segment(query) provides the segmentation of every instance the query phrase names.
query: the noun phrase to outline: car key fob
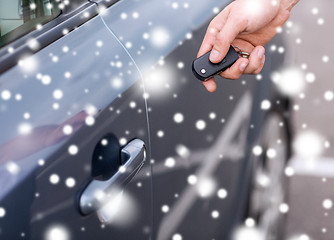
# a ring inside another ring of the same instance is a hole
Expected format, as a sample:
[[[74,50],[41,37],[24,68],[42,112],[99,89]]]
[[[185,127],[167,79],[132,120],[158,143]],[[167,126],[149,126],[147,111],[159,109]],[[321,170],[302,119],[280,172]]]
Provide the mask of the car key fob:
[[[209,59],[209,58],[211,51],[194,60],[192,66],[192,70],[194,74],[199,80],[204,81],[205,81],[210,78],[219,73],[224,71],[231,66],[238,60],[239,56],[235,49],[231,46],[227,54],[224,59],[220,62],[218,63],[212,63]]]

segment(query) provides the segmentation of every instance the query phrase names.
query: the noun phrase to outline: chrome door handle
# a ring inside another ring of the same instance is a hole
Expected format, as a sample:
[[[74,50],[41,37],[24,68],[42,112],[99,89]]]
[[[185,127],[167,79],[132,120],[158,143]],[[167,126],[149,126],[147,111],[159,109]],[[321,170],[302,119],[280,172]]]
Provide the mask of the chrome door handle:
[[[143,141],[139,139],[134,139],[121,149],[121,153],[123,157],[128,159],[120,167],[118,171],[109,179],[105,181],[97,180],[92,180],[82,192],[79,198],[79,209],[81,214],[85,216],[90,214],[93,212],[98,210],[104,206],[113,196],[112,196],[116,191],[120,192],[134,177],[140,170],[144,164],[146,159],[146,152],[145,145]]]

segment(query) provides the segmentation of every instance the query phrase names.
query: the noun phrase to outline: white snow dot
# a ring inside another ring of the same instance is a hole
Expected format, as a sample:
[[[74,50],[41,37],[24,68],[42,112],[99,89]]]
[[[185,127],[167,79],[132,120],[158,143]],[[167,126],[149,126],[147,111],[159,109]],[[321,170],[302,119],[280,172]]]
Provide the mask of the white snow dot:
[[[103,46],[103,42],[100,40],[99,39],[96,43],[97,48],[98,47],[102,47]]]
[[[74,187],[76,182],[74,178],[70,177],[66,179],[65,184],[68,188],[70,188]]]
[[[289,210],[289,205],[285,203],[283,203],[279,205],[279,211],[284,214],[288,212]]]
[[[214,7],[213,9],[213,13],[216,14],[220,13],[219,12],[219,8],[218,7]]]
[[[166,167],[167,167],[171,168],[175,166],[175,159],[171,157],[168,157],[165,161],[165,163],[164,163]]]
[[[215,210],[211,212],[212,219],[213,217],[214,219],[218,218],[220,214],[219,213],[217,210]]]
[[[187,180],[190,185],[193,185],[197,183],[197,177],[195,175],[192,175],[188,176]]]
[[[125,169],[127,168],[123,165],[119,167],[119,171],[122,173],[125,173],[127,169]]]
[[[319,18],[317,21],[317,22],[319,25],[323,25],[325,21],[324,20],[323,18]]]
[[[27,120],[28,119],[30,119],[30,113],[27,112],[23,114],[23,118]]]
[[[296,68],[286,68],[288,69],[284,69],[281,73],[275,72],[271,75],[272,80],[278,87],[281,92],[286,95],[293,96],[303,91],[305,87],[304,75],[300,69]]]
[[[270,109],[271,105],[271,102],[268,100],[263,100],[261,103],[261,108],[262,110],[266,110]]]
[[[56,63],[56,62],[60,61],[59,60],[58,56],[53,56],[52,59],[52,61]]]
[[[169,212],[169,206],[167,205],[163,205],[161,209],[162,211],[162,212],[166,213]]]
[[[177,123],[182,123],[184,119],[184,117],[182,113],[175,113],[173,117],[174,121]]]
[[[3,90],[1,93],[1,95],[2,99],[6,101],[10,99],[11,97],[11,92],[8,90]]]
[[[285,171],[284,171],[286,176],[290,177],[294,175],[295,172],[293,167],[289,166],[288,165],[285,169]]]
[[[16,94],[15,97],[16,100],[18,101],[22,100],[22,95],[20,94]]]
[[[172,4],[172,8],[175,9],[177,9],[179,6],[177,2],[173,2]]]
[[[257,145],[253,147],[253,151],[252,149],[254,155],[257,156],[261,155],[263,151],[261,146]]]
[[[156,27],[158,28],[153,29],[150,35],[151,36],[150,38],[153,45],[157,47],[164,47],[169,41],[169,31],[168,33],[167,29],[160,27]]]
[[[66,53],[69,51],[69,47],[67,46],[63,46],[62,50],[65,54]]]
[[[38,161],[38,165],[41,166],[43,166],[45,164],[45,160],[43,159],[39,159]]]
[[[200,178],[197,184],[197,191],[200,197],[205,198],[206,198],[212,195],[214,192],[216,188],[216,184],[214,180],[213,179],[208,177],[203,177],[205,178]]]
[[[179,234],[177,233],[172,236],[172,240],[182,240],[182,236]]]
[[[314,82],[316,78],[314,74],[312,73],[307,73],[306,76],[306,81],[309,83],[313,83]]]
[[[126,42],[125,45],[126,48],[128,49],[132,48],[132,43],[130,42]]]
[[[121,61],[117,61],[116,64],[117,69],[118,68],[122,68],[123,64]]]
[[[183,69],[184,67],[184,63],[183,62],[179,62],[178,61],[177,66],[179,69]]]
[[[332,101],[334,97],[334,93],[331,91],[327,91],[324,93],[324,97],[326,101]]]
[[[6,164],[6,168],[8,172],[14,175],[18,173],[19,173],[20,169],[19,165],[17,163],[13,162],[9,162]]]
[[[27,43],[29,48],[33,50],[38,50],[40,46],[39,42],[35,39],[29,39]]]
[[[58,103],[54,103],[52,106],[54,110],[60,109],[58,108],[60,107]]]
[[[186,35],[186,39],[190,40],[191,38],[192,40],[192,33],[187,33]]]
[[[275,149],[271,148],[269,148],[266,153],[267,157],[270,158],[275,158],[277,154]]]
[[[332,200],[330,199],[325,199],[322,204],[325,209],[329,209],[332,208],[333,204]]]
[[[64,73],[65,78],[67,78],[67,79],[71,77],[71,73],[67,71],[67,72]]]
[[[212,112],[209,114],[209,118],[212,120],[214,120],[216,117],[216,113]]]
[[[322,59],[323,62],[326,63],[329,61],[329,57],[327,56],[323,56]]]
[[[190,151],[186,146],[182,144],[178,144],[175,149],[177,154],[183,158],[185,158],[189,157],[190,153]]]
[[[250,228],[255,226],[256,224],[255,220],[252,218],[247,218],[245,221],[245,225],[246,227],[250,227]]]
[[[18,130],[19,134],[25,135],[30,134],[32,130],[32,126],[28,123],[23,123],[18,126]]]
[[[277,33],[281,33],[283,31],[282,27],[277,27],[276,30]]]
[[[2,207],[0,207],[0,218],[3,218],[5,216],[6,212],[4,208]]]
[[[57,225],[53,226],[48,229],[47,230],[45,236],[45,240],[70,240],[70,234],[66,228],[60,225]]]
[[[227,197],[228,193],[226,190],[227,189],[219,189],[217,192],[217,196],[221,199],[225,199]]]
[[[60,176],[56,174],[52,174],[51,176],[50,174],[49,181],[53,184],[58,184],[60,179],[59,177]]]
[[[284,47],[282,47],[282,46],[278,48],[278,52],[282,54],[282,52],[283,54],[285,50]]]
[[[325,148],[329,148],[330,146],[330,142],[329,141],[325,141],[324,146]]]
[[[121,146],[123,146],[127,144],[127,139],[123,137],[121,138],[120,138],[119,142]]]
[[[203,120],[198,120],[196,123],[196,128],[199,130],[204,130],[206,127],[206,122]]]
[[[277,47],[277,46],[273,44],[273,45],[270,46],[270,50],[272,51],[276,51]]]
[[[102,139],[101,141],[101,145],[106,146],[108,145],[108,140],[106,139]]]
[[[69,154],[72,155],[76,155],[77,154],[79,150],[77,146],[75,145],[70,145],[68,149]]]
[[[318,8],[312,8],[312,13],[313,15],[317,15],[319,12]]]
[[[87,114],[90,115],[95,115],[98,111],[98,110],[95,106],[91,104],[86,104],[88,105],[85,105],[84,109]]]
[[[70,125],[65,125],[63,128],[63,133],[66,135],[68,135],[72,134],[73,130],[72,126]]]
[[[320,155],[323,149],[323,141],[321,136],[316,133],[312,131],[304,131],[306,132],[299,133],[296,137],[293,143],[294,151],[295,149],[296,154],[303,157],[307,159]]]
[[[124,20],[127,19],[127,14],[123,12],[124,13],[121,13],[120,17],[122,17],[120,18]]]
[[[135,108],[136,106],[136,102],[132,101],[129,103],[130,108]]]
[[[95,124],[95,118],[92,116],[87,116],[85,119],[85,123],[87,126],[91,126]]]
[[[53,96],[54,98],[58,100],[62,98],[63,96],[63,94],[62,90],[58,89],[56,89],[55,91],[54,89]]]
[[[14,52],[14,48],[13,47],[9,47],[7,51],[9,52],[7,53],[13,53]]]
[[[144,37],[142,38],[146,40],[149,39],[149,34],[145,32],[145,34],[144,32],[142,37]]]
[[[308,235],[304,234],[303,234],[301,235],[300,235],[298,240],[310,240],[310,237]]]
[[[164,132],[161,130],[160,129],[157,133],[157,135],[160,139],[161,138],[164,136]]]
[[[139,13],[137,12],[133,12],[132,16],[135,20],[136,19],[139,17]]]
[[[123,82],[122,79],[121,79],[117,77],[111,80],[111,86],[116,89],[118,89],[122,87],[123,86]]]
[[[48,75],[44,75],[41,80],[42,84],[47,85],[49,85],[51,82],[51,77]]]

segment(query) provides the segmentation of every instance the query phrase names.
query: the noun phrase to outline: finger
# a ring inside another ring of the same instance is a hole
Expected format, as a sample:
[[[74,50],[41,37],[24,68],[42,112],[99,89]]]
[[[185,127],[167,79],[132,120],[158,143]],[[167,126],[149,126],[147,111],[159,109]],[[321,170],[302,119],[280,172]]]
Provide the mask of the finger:
[[[262,59],[260,67],[256,70],[255,69],[254,74],[259,74],[262,70],[264,66],[265,62],[265,55],[263,59]]]
[[[206,81],[202,82],[205,87],[207,90],[207,91],[211,92],[211,93],[216,91],[216,83],[214,78],[213,77],[211,78]]]
[[[208,52],[212,49],[213,46],[216,39],[216,35],[217,35],[224,25],[228,17],[229,13],[229,8],[227,7],[216,16],[210,23],[208,27],[202,43],[198,53],[196,57],[199,57]]]
[[[227,53],[230,47],[230,46],[239,33],[243,32],[246,29],[247,25],[247,21],[238,19],[233,17],[229,17],[226,22],[222,29],[216,36],[216,38],[210,56],[210,61],[214,63],[217,63],[223,60],[223,59]]]
[[[232,66],[223,72],[219,74],[220,76],[224,78],[231,79],[236,80],[234,79],[239,79],[240,77],[244,72],[249,62],[248,59],[244,58],[239,58]]]
[[[264,62],[263,61],[265,57],[265,50],[263,46],[258,46],[254,48],[249,57],[249,63],[247,67],[244,72],[244,73],[249,74],[255,74],[255,73],[261,66]]]

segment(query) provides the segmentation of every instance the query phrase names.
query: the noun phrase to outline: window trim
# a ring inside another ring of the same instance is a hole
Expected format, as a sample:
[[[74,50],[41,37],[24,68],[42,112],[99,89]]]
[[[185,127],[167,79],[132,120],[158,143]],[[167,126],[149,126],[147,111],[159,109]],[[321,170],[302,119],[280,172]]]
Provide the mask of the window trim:
[[[65,29],[70,32],[81,25],[93,18],[99,14],[98,10],[97,3],[87,0],[87,2],[76,9],[66,14],[62,14],[45,24],[42,29],[38,30],[37,29],[20,37],[12,42],[0,48],[0,76],[8,70],[14,66],[17,65],[19,60],[23,57],[30,56],[44,48],[53,42],[59,39],[64,36],[63,30]],[[40,45],[38,49],[31,49],[28,44],[28,41],[32,39],[36,39]],[[108,7],[114,4],[120,0],[113,0],[108,2]],[[90,17],[86,17],[87,12]]]

